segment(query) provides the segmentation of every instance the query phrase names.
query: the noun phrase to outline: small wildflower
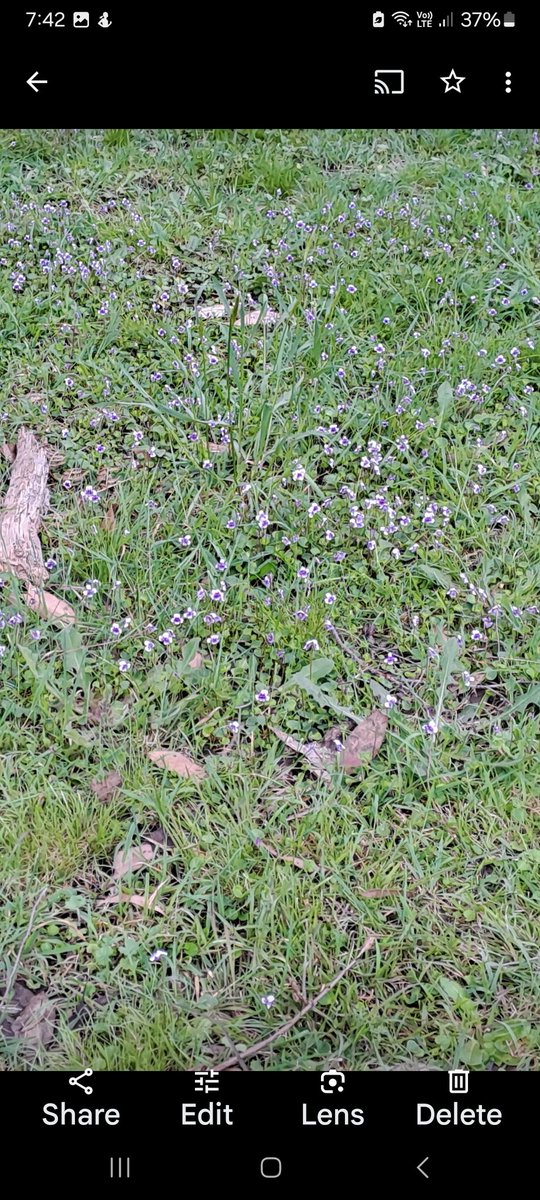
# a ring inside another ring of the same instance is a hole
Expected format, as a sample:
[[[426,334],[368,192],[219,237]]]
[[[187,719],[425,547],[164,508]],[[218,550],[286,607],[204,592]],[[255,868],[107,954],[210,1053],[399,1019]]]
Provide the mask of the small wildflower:
[[[256,700],[260,703],[266,703],[269,699],[269,691],[266,689],[260,689],[256,694]]]
[[[328,606],[332,606],[335,602],[336,598],[335,594],[331,593],[332,592],[327,592],[324,598],[324,603]]]
[[[152,964],[158,962],[162,959],[168,957],[167,952],[161,949],[155,949],[149,956],[149,960]]]
[[[268,1010],[272,1007],[275,1002],[276,997],[272,994],[268,994],[261,997],[261,1002]]]
[[[126,672],[130,669],[131,663],[125,659],[121,659],[118,663],[118,667],[121,672]]]

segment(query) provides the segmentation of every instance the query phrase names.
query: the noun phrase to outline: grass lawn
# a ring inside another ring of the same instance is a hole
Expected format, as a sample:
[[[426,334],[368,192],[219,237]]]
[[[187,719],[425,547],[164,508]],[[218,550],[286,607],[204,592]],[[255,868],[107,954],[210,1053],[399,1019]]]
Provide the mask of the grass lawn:
[[[0,371],[0,496],[6,496],[20,426],[48,445],[50,502],[39,533],[51,593],[74,608],[76,623],[62,624],[27,607],[24,584],[4,572],[0,606],[0,1019],[3,1069],[187,1069],[243,1059],[251,1069],[539,1067],[539,754],[540,663],[538,140],[531,130],[1,131]],[[347,775],[336,760],[326,780],[280,738],[340,743],[375,708],[389,718],[380,751]],[[205,771],[184,776],[148,756],[155,749],[179,752]],[[31,1021],[32,993],[39,993],[41,1021]]]

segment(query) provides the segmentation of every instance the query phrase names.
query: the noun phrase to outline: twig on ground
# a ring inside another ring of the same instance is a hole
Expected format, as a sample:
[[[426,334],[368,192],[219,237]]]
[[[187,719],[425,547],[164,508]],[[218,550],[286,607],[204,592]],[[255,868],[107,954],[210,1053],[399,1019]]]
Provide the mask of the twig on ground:
[[[47,452],[30,430],[23,427],[19,431],[16,455],[7,492],[0,506],[0,570],[8,572],[32,585],[42,586],[49,575],[44,563],[38,533],[41,520],[48,506],[49,496],[47,487],[48,461]]]
[[[39,893],[32,908],[27,926],[22,939],[12,968],[8,974],[3,998],[0,1004],[0,1020],[2,1019],[9,1004],[9,997],[12,985],[16,979],[18,969],[24,948],[32,930],[35,917],[39,906],[48,889],[44,886]]]
[[[430,711],[429,707],[416,692],[414,687],[407,681],[402,678],[398,678],[392,673],[379,666],[375,667],[366,660],[361,657],[353,648],[344,643],[334,626],[328,629],[328,631],[333,639],[343,652],[354,660],[362,669],[375,678],[382,676],[386,684],[387,679],[396,687],[401,687],[410,693],[414,698],[424,709],[428,714]]]
[[[306,1004],[296,1015],[267,1037],[243,1051],[241,1056],[244,1063],[250,1058],[254,1057],[271,1044],[286,1034],[304,1017],[315,1008],[322,1000],[358,962],[361,958],[373,945],[376,939],[374,935],[369,935],[358,954],[320,991],[318,995]],[[213,1069],[219,1071],[227,1070],[239,1064],[236,1056],[217,1065]]]

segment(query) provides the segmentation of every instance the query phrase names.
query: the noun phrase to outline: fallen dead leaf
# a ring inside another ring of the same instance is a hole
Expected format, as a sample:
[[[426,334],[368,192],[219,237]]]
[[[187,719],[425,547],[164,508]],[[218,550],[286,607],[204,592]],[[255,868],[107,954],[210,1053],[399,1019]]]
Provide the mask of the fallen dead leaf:
[[[375,888],[373,889],[361,890],[359,894],[363,898],[381,898],[389,896],[398,895],[399,893],[398,889]]]
[[[244,326],[251,326],[257,324],[261,316],[261,309],[256,309],[245,312],[244,321]],[[263,324],[274,324],[277,320],[277,313],[270,309],[267,309],[263,317]],[[240,319],[235,322],[235,326],[241,326],[242,322]]]
[[[16,454],[15,444],[3,443],[0,448],[0,452],[5,460],[10,464],[14,462]]]
[[[203,319],[215,319],[223,317],[225,314],[225,305],[221,304],[216,305],[202,306],[197,310],[198,315]]]
[[[121,787],[123,782],[122,777],[118,771],[113,770],[106,775],[102,780],[95,779],[91,781],[90,788],[102,803],[108,803],[111,799],[116,791]]]
[[[48,459],[45,448],[30,430],[21,426],[18,433],[16,458],[11,466],[8,488],[0,503],[0,569],[31,585],[42,587],[49,575],[44,564],[39,535],[40,524],[49,506],[49,492],[47,487]]]
[[[28,606],[41,616],[48,617],[53,621],[63,625],[75,622],[76,614],[72,607],[66,602],[56,597],[51,593],[37,588],[30,584],[27,590],[25,599]]]
[[[314,774],[328,782],[332,782],[331,776],[327,768],[333,766],[336,761],[336,753],[322,742],[311,742],[305,743],[296,739],[278,727],[271,726],[272,732],[286,745],[291,749],[301,754],[308,762],[309,768]]]
[[[342,752],[338,755],[338,760],[345,773],[352,771],[363,764],[378,753],[382,745],[388,725],[388,718],[385,712],[375,709],[351,731],[345,741]]]
[[[12,1017],[19,1015],[23,1007],[24,1009],[34,995],[32,991],[17,981],[15,982],[10,990],[10,999],[7,1006],[7,1011],[12,1013]],[[0,987],[0,999],[5,1000],[5,986]]]
[[[291,863],[300,869],[305,869],[306,863],[301,857],[287,854],[282,854],[269,844],[258,838],[254,842],[258,848],[262,848],[273,857],[283,861]]]
[[[204,661],[201,652],[196,651],[192,658],[189,662],[189,667],[193,669],[197,669],[201,667]]]
[[[228,443],[220,443],[210,442],[208,445],[210,452],[216,454],[221,453],[225,453],[229,448]]]
[[[375,710],[353,729],[342,744],[342,732],[339,726],[333,726],[326,732],[322,741],[312,742],[303,742],[293,737],[278,727],[271,726],[272,731],[283,743],[307,759],[311,772],[330,784],[333,780],[329,769],[339,766],[345,773],[349,773],[377,754],[383,742],[388,722],[386,714],[381,710]]]
[[[158,892],[166,885],[164,880],[147,898],[136,894],[129,895],[129,902],[136,907],[152,909],[154,911],[163,914],[164,912],[163,908],[155,903]]]
[[[217,305],[203,306],[198,309],[198,315],[203,319],[218,319],[226,316],[226,307],[222,304],[215,304]],[[251,326],[256,324],[260,320],[262,309],[249,310],[245,313],[243,322],[245,326]],[[271,309],[267,309],[262,320],[264,324],[274,324],[277,320],[277,313]],[[242,319],[235,320],[235,327],[240,327],[242,324]]]
[[[157,913],[164,915],[164,909],[155,903],[156,897],[166,881],[163,881],[147,898],[137,894],[125,894],[112,892],[98,902],[98,907],[105,907],[113,904],[129,902],[134,906],[140,908],[145,908]]]
[[[110,709],[110,703],[104,698],[94,696],[91,700],[88,709],[87,719],[89,724],[93,725],[98,724],[106,717]]]
[[[296,1003],[302,1006],[306,1003],[306,997],[292,976],[288,981],[289,986],[291,990],[293,997]]]
[[[116,851],[113,862],[113,874],[115,879],[119,879],[126,875],[151,862],[156,852],[156,847],[146,842],[142,842],[140,846],[132,846],[127,852],[121,847]]]
[[[168,844],[168,838],[165,830],[158,826],[156,829],[146,833],[144,837],[145,842],[149,842],[156,845],[165,846]]]
[[[102,521],[102,525],[105,530],[109,532],[113,532],[116,526],[116,520],[115,507],[111,504],[106,511]]]
[[[161,749],[157,749],[148,752],[149,759],[158,766],[171,771],[183,777],[200,778],[204,778],[206,773],[203,767],[195,762],[187,755],[180,751],[170,751]]]
[[[31,998],[22,1010],[20,1014],[12,1023],[12,1035],[36,1046],[47,1046],[53,1038],[56,1009],[49,999],[46,992],[43,990],[32,994]]]

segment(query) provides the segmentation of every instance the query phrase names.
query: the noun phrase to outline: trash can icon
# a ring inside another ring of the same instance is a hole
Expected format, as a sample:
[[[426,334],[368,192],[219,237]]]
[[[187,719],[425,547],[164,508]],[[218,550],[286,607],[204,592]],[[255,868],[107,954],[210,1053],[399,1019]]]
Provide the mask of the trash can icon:
[[[468,1093],[468,1082],[469,1072],[465,1069],[449,1070],[449,1088],[450,1094],[459,1094],[464,1095]]]

